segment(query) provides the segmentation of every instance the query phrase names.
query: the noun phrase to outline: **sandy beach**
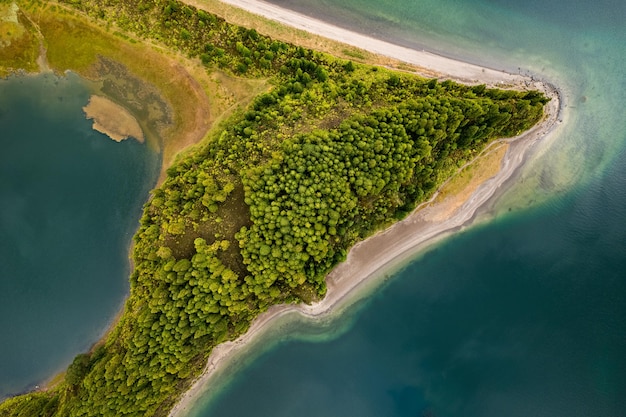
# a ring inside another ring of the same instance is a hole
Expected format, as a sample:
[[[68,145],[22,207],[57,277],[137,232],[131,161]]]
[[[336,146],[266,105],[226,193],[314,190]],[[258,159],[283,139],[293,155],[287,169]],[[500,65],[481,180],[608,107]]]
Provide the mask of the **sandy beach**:
[[[328,294],[321,302],[311,305],[274,306],[255,320],[248,332],[235,341],[224,343],[213,350],[203,373],[183,396],[170,413],[171,417],[184,415],[206,388],[217,371],[226,365],[235,352],[241,351],[264,331],[275,320],[286,313],[295,311],[312,319],[322,319],[331,315],[334,311],[367,283],[375,282],[383,273],[404,262],[427,246],[469,224],[479,209],[505,188],[528,156],[530,150],[541,140],[549,136],[559,124],[562,102],[559,91],[550,84],[516,74],[511,74],[442,57],[426,51],[418,51],[395,45],[343,29],[270,4],[255,0],[222,0],[228,3],[279,22],[423,68],[429,73],[436,72],[443,78],[448,78],[459,82],[520,89],[536,89],[544,92],[551,100],[546,106],[544,119],[530,130],[517,137],[501,139],[509,144],[498,173],[480,184],[465,201],[456,201],[453,208],[445,202],[434,204],[437,194],[428,202],[423,203],[406,219],[356,245],[351,249],[345,262],[337,266],[327,277]]]

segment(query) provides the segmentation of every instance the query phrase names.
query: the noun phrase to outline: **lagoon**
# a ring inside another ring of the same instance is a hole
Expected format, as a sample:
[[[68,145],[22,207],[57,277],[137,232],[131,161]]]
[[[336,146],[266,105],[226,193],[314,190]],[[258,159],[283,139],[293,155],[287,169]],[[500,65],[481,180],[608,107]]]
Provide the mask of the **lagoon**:
[[[86,83],[73,73],[58,76],[48,73],[36,76],[22,75],[0,80],[0,314],[0,399],[41,385],[55,373],[63,371],[77,354],[85,351],[101,337],[122,306],[129,289],[129,247],[149,191],[154,185],[160,169],[160,155],[133,139],[118,144],[92,128],[92,122],[86,119],[82,107],[86,105],[91,93]]]

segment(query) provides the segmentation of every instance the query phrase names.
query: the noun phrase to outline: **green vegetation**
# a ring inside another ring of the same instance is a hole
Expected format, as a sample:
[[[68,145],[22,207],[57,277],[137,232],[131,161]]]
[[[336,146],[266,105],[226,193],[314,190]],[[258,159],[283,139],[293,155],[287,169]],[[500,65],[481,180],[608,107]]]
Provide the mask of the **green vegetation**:
[[[171,156],[178,147],[178,143],[184,141],[180,132],[189,131],[194,124],[198,123],[196,112],[182,112],[190,106],[202,108],[202,104],[194,90],[193,82],[182,74],[184,71],[176,67],[170,58],[148,46],[138,43],[121,42],[119,37],[102,30],[97,26],[76,15],[73,11],[48,3],[35,3],[23,6],[23,11],[30,16],[43,40],[46,50],[46,56],[49,66],[58,73],[62,73],[69,68],[87,78],[100,81],[103,86],[99,94],[104,94],[115,102],[124,104],[140,123],[148,139],[150,146],[161,148],[165,160],[171,160]],[[167,141],[163,143],[153,139],[167,137]],[[156,92],[149,86],[160,86]],[[163,98],[155,98],[158,94]],[[168,104],[172,111],[167,110]]]
[[[17,6],[12,3],[6,2],[0,2],[0,77],[5,76],[17,70],[23,70],[29,72],[35,72],[38,68],[36,60],[39,51],[39,42],[32,27],[31,22],[22,14]]]
[[[439,82],[346,61],[264,37],[255,31],[233,26],[211,14],[171,0],[98,1],[72,0],[69,4],[133,36],[154,40],[201,60],[210,72],[219,68],[250,77],[267,77],[273,87],[211,130],[205,141],[179,157],[146,205],[135,240],[130,295],[120,322],[102,343],[89,354],[79,355],[69,368],[64,383],[49,392],[16,397],[0,405],[0,416],[165,416],[178,397],[201,371],[212,348],[245,332],[254,318],[273,304],[317,301],[325,292],[324,277],[355,242],[405,216],[462,165],[495,138],[515,135],[539,121],[546,98],[537,92],[504,91]]]

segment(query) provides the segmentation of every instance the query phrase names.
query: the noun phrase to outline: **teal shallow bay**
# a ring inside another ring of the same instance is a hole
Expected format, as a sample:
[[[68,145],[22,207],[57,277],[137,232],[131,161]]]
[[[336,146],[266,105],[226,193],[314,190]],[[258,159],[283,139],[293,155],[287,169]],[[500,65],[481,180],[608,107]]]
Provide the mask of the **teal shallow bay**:
[[[142,206],[159,172],[160,156],[133,139],[117,143],[92,129],[82,110],[89,97],[89,92],[79,78],[71,73],[63,77],[46,74],[38,76],[21,76],[0,80],[0,327],[0,398],[32,388],[66,368],[76,354],[87,350],[103,333],[121,307],[128,290],[129,263],[128,252],[132,236],[137,228]]]
[[[410,46],[428,48],[494,68],[533,74],[554,83],[563,90],[566,108],[557,134],[537,149],[507,192],[483,211],[480,224],[465,230],[419,255],[372,295],[329,327],[306,334],[275,336],[276,343],[262,342],[249,361],[243,360],[221,374],[188,414],[195,417],[293,416],[512,417],[543,416],[626,417],[626,149],[626,26],[626,2],[609,0],[594,2],[574,0],[520,2],[512,0],[375,1],[371,0],[275,0],[271,1],[365,33]],[[336,328],[348,328],[337,336]]]

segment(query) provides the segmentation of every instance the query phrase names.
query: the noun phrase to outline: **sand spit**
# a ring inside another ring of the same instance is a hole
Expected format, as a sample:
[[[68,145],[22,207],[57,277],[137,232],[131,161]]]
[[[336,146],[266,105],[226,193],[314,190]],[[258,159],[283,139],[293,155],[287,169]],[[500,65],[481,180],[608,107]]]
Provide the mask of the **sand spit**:
[[[459,82],[522,89],[536,89],[544,92],[552,100],[545,106],[545,118],[530,130],[517,137],[504,139],[499,142],[507,142],[508,148],[502,162],[500,171],[494,176],[482,182],[465,201],[456,203],[453,209],[444,201],[440,204],[434,203],[437,193],[429,201],[422,204],[404,220],[356,245],[351,249],[345,262],[337,266],[326,279],[328,291],[323,301],[310,305],[290,305],[274,306],[255,320],[248,332],[236,340],[219,345],[213,350],[203,373],[169,413],[170,417],[179,417],[185,415],[205,389],[216,372],[229,363],[229,359],[255,339],[277,318],[294,311],[313,320],[328,318],[344,302],[348,302],[350,296],[395,266],[399,265],[427,246],[468,224],[474,217],[478,209],[495,195],[523,163],[530,150],[536,143],[550,135],[559,124],[562,105],[560,92],[553,85],[530,78],[491,69],[439,56],[426,51],[417,51],[395,45],[346,30],[277,6],[255,0],[221,0],[287,25],[302,29],[373,52],[425,68],[440,73],[442,78],[448,78]]]
[[[102,96],[92,95],[87,105],[83,109],[87,119],[93,119],[93,129],[107,135],[113,140],[120,142],[130,137],[134,138],[142,144],[145,140],[143,132],[139,124],[129,111],[123,107]]]

